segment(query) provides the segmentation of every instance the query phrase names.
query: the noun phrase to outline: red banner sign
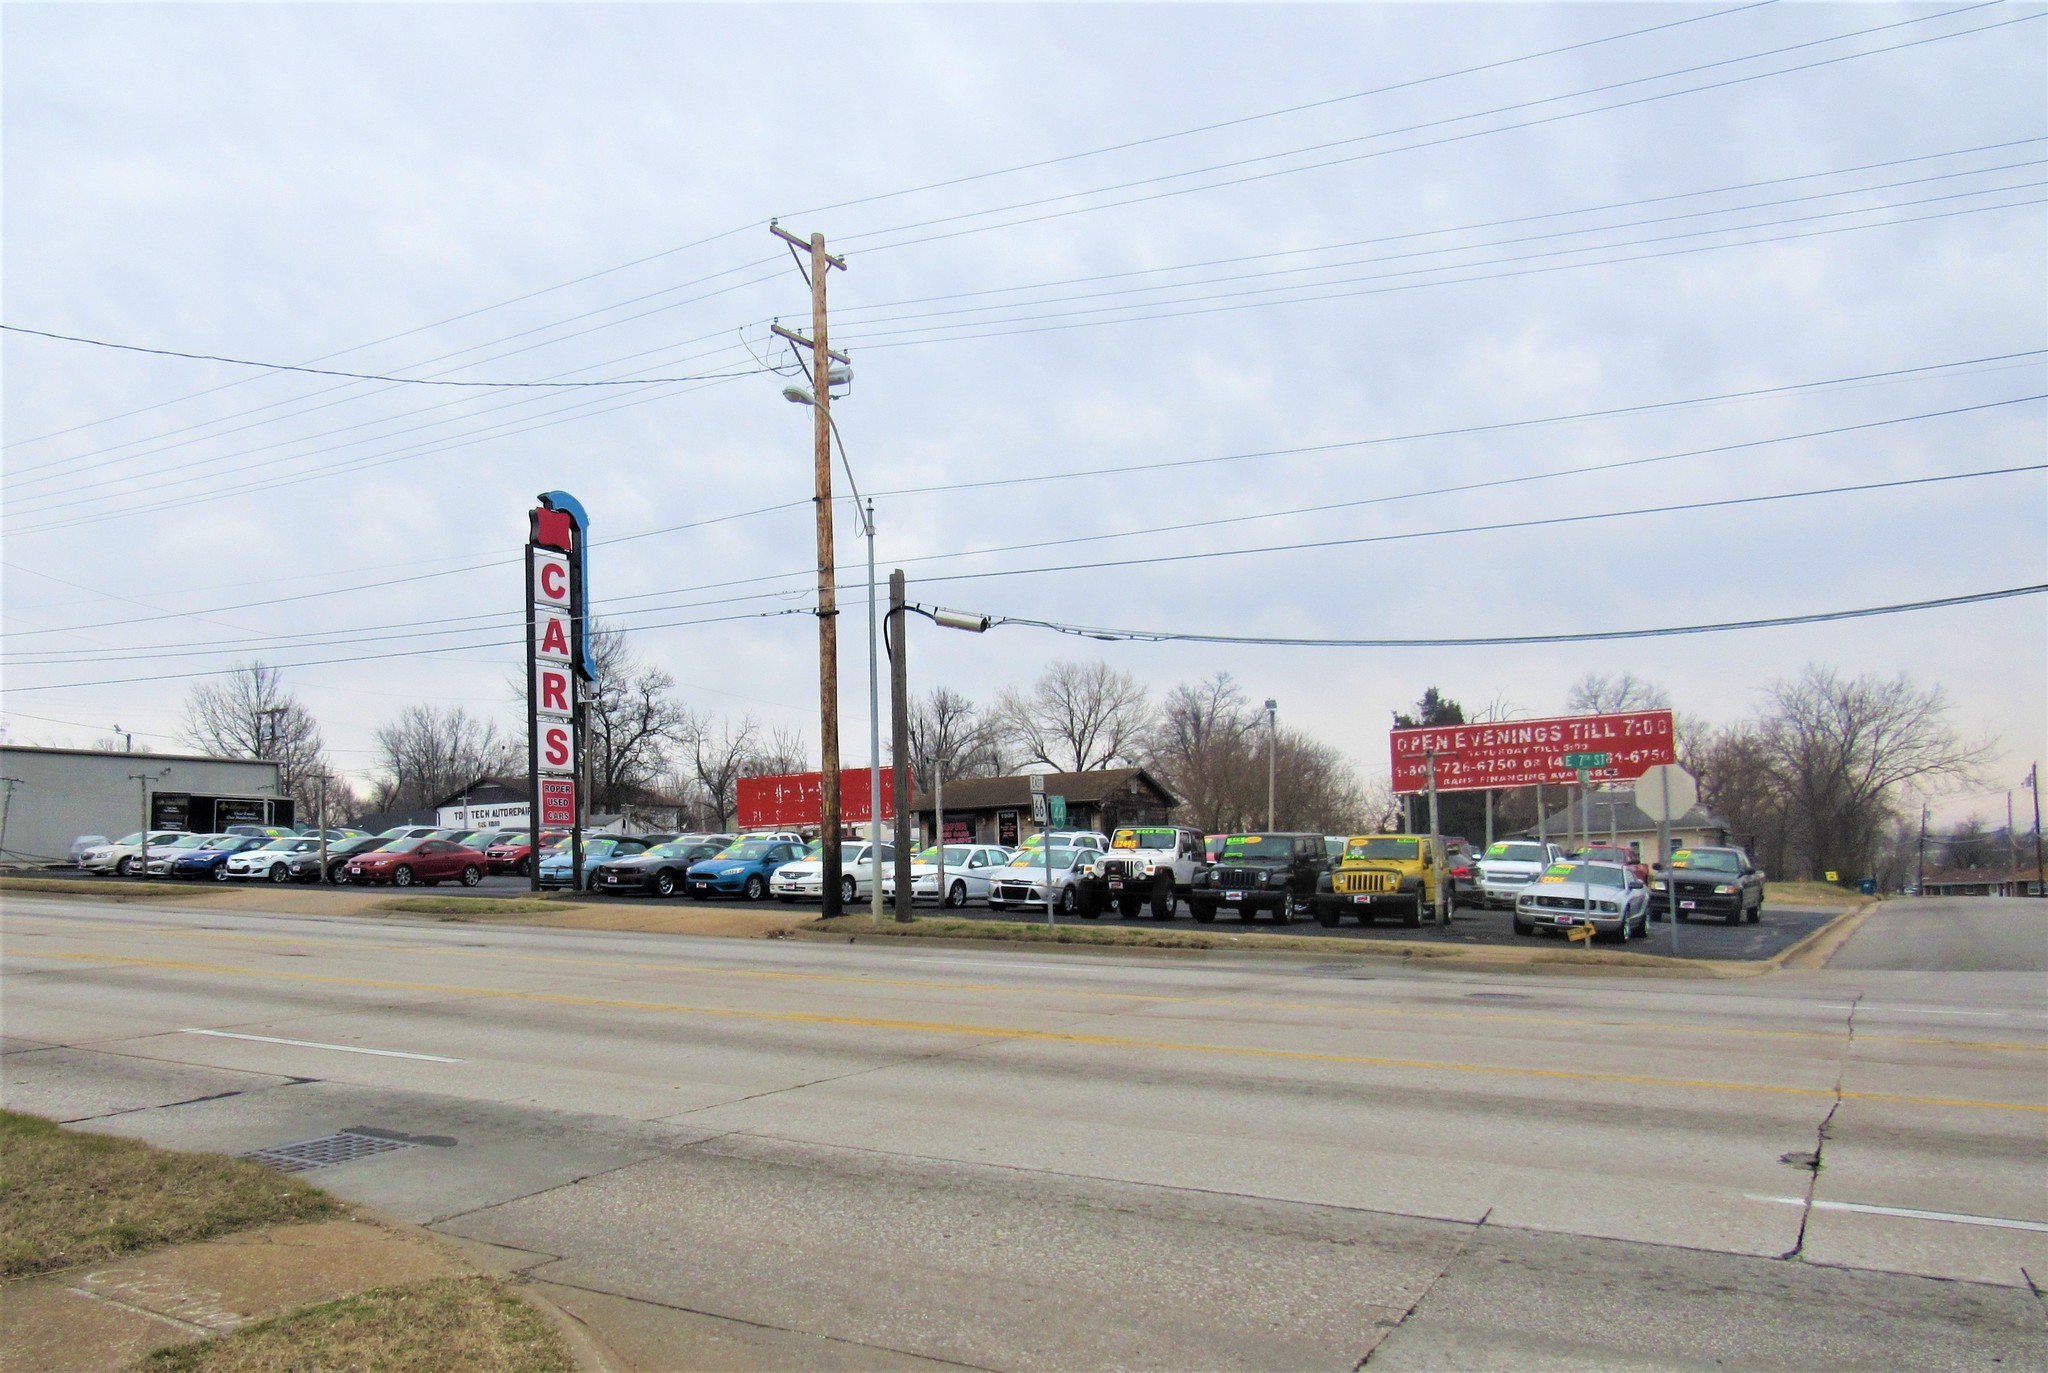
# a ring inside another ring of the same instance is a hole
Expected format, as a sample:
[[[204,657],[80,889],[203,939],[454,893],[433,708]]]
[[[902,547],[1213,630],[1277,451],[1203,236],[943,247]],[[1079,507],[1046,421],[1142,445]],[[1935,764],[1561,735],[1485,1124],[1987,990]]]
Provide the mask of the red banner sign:
[[[575,783],[571,778],[540,778],[541,827],[573,826],[576,822]]]
[[[1393,788],[1397,793],[1418,793],[1428,789],[1432,754],[1438,791],[1468,791],[1577,781],[1577,769],[1565,761],[1567,756],[1606,755],[1606,765],[1588,768],[1592,780],[1610,782],[1638,779],[1653,765],[1676,762],[1673,714],[1669,709],[1615,714],[1392,730],[1391,737]]]
[[[809,772],[787,775],[740,778],[737,784],[737,817],[742,830],[821,824],[821,772]],[[871,817],[871,778],[868,768],[843,770],[840,775],[841,820],[846,823],[866,823]],[[893,770],[886,769],[881,773],[882,820],[894,819]]]

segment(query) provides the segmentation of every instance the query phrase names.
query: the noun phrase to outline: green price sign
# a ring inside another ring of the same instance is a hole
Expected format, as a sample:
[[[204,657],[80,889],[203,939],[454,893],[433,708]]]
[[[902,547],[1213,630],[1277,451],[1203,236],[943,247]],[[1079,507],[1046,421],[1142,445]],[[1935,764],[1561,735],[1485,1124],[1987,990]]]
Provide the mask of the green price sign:
[[[1564,755],[1563,764],[1566,768],[1580,769],[1606,768],[1611,762],[1610,754],[1603,752],[1596,753],[1576,753]]]
[[[1067,803],[1064,795],[1054,794],[1047,797],[1050,816],[1050,825],[1055,828],[1063,828],[1067,823]]]

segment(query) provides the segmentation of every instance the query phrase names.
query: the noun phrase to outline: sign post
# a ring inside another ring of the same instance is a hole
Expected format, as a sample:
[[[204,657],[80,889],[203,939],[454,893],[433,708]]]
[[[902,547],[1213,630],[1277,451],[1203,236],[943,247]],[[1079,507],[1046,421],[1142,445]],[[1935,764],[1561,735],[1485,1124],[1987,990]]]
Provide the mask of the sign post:
[[[563,491],[543,493],[529,515],[529,539],[526,546],[529,821],[532,856],[528,871],[531,889],[539,891],[540,841],[543,825],[565,825],[570,829],[571,886],[582,889],[582,799],[578,785],[584,716],[578,701],[596,681],[588,618],[585,559],[588,519],[580,503]]]
[[[1689,773],[1674,762],[1652,768],[1636,782],[1634,793],[1635,805],[1659,823],[1660,866],[1665,875],[1667,898],[1667,916],[1671,925],[1671,946],[1673,954],[1677,954],[1677,901],[1676,884],[1670,864],[1671,852],[1671,820],[1689,812],[1698,802],[1697,784]]]

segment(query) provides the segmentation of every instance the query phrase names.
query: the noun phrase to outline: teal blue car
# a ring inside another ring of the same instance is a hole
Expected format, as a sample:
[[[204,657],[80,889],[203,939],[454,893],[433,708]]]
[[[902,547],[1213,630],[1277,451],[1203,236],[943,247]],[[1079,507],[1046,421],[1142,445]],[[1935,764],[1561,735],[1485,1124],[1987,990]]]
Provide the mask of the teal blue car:
[[[569,847],[566,841],[544,853],[539,866],[539,886],[544,889],[566,888],[576,885],[588,890],[591,875],[598,865],[613,858],[622,858],[643,852],[648,846],[643,839],[617,836],[598,835],[585,837],[583,844],[583,883],[572,883],[572,865]]]
[[[768,893],[770,878],[777,869],[801,856],[802,846],[791,841],[749,838],[737,841],[715,857],[693,865],[685,875],[685,887],[690,898],[704,900],[716,895],[737,896],[749,901],[763,900]]]

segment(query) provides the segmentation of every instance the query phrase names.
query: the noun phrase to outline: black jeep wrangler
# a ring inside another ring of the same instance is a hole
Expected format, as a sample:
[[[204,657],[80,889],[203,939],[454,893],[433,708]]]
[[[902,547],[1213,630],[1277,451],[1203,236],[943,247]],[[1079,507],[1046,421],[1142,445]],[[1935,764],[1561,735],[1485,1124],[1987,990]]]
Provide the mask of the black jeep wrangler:
[[[1324,835],[1304,833],[1229,834],[1215,863],[1199,875],[1187,900],[1196,921],[1213,922],[1219,909],[1230,909],[1245,921],[1261,911],[1270,912],[1275,923],[1288,924],[1297,916],[1309,914],[1318,882],[1331,865]]]

